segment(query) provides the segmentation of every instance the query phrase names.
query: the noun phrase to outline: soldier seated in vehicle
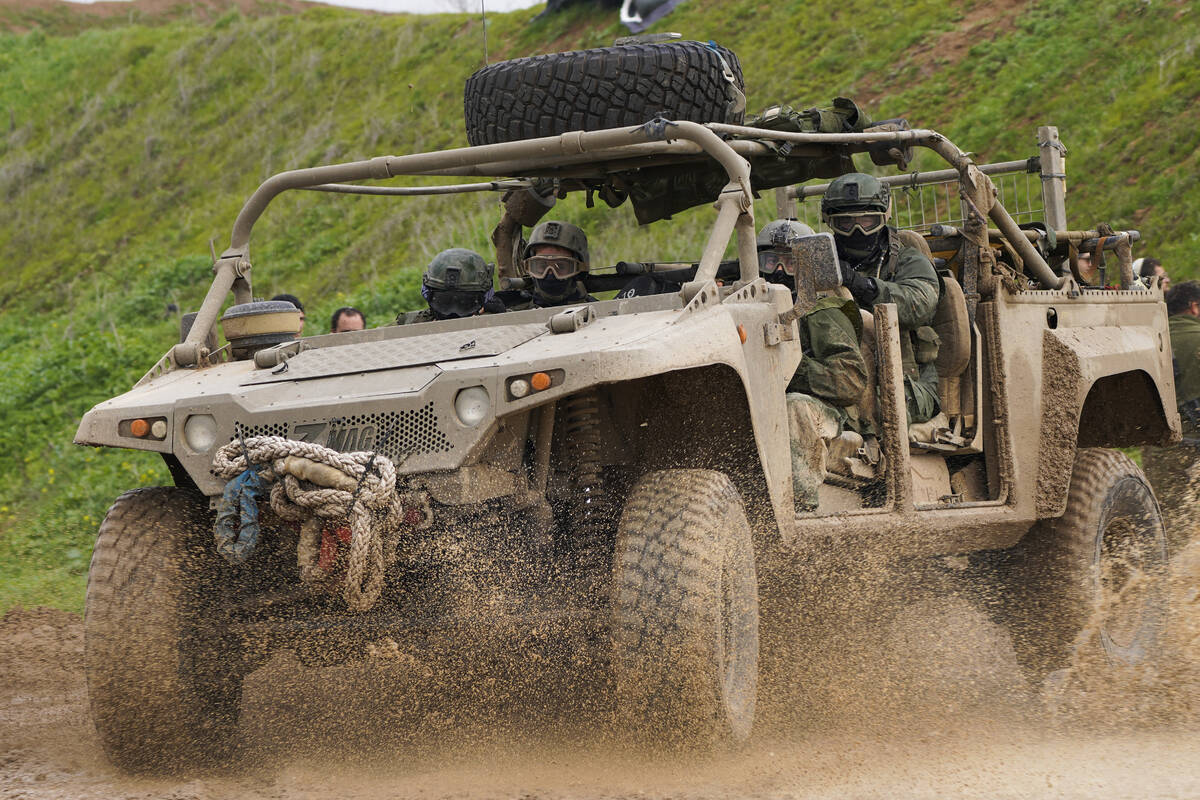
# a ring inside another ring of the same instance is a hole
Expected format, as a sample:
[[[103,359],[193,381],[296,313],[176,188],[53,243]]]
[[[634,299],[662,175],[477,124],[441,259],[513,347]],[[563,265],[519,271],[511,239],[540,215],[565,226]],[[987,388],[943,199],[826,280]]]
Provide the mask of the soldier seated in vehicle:
[[[493,295],[493,268],[478,254],[466,248],[452,248],[436,254],[423,275],[421,292],[428,304],[428,308],[399,314],[395,324],[399,325],[468,317],[485,313],[501,313],[506,310],[502,302]]]
[[[789,287],[795,302],[802,302],[808,309],[798,322],[804,358],[788,385],[786,394],[792,464],[794,497],[797,507],[803,510],[816,509],[818,502],[818,489],[833,465],[829,462],[830,444],[848,432],[857,438],[856,451],[862,443],[861,433],[869,431],[859,419],[858,406],[867,385],[867,371],[860,347],[862,324],[860,313],[853,301],[835,296],[803,297],[793,245],[796,240],[813,233],[810,227],[794,220],[777,220],[765,225],[757,238],[759,271],[766,281]]]
[[[887,224],[891,210],[890,195],[887,185],[866,173],[849,173],[830,182],[821,203],[822,218],[832,231],[842,265],[842,280],[861,309],[871,311],[876,304],[892,303],[896,305],[900,333],[908,424],[923,423],[935,417],[940,409],[937,368],[938,336],[931,326],[937,309],[940,291],[938,277],[930,260],[917,249],[903,244],[896,228]]]
[[[533,291],[525,291],[509,306],[509,310],[552,307],[585,302],[593,302],[597,299],[589,295],[581,277],[590,267],[587,237],[580,227],[560,221],[547,221],[539,224],[532,230],[523,254],[525,268],[533,284]]]

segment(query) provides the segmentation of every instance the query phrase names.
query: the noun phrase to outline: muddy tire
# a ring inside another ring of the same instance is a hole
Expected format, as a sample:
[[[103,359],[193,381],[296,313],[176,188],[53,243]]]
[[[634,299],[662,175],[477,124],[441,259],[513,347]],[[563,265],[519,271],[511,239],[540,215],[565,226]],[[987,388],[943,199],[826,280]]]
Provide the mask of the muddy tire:
[[[733,74],[738,92],[744,90],[740,62],[731,51],[697,42],[680,42],[616,46],[514,59],[483,67],[467,79],[464,94],[465,120],[470,145],[490,144],[549,136],[577,130],[593,131],[641,124],[660,115],[679,121],[741,123],[743,112],[733,112],[735,93],[725,76],[722,59]]]
[[[613,663],[618,723],[638,739],[703,747],[743,741],[749,736],[755,713],[758,661],[758,594],[751,530],[738,490],[723,473],[705,470],[676,469],[652,472],[637,482],[624,505],[617,536],[612,604]]]
[[[230,755],[236,731],[243,673],[238,643],[229,639],[215,596],[224,566],[211,544],[211,517],[203,497],[193,491],[161,487],[129,491],[116,500],[101,525],[89,570],[85,622],[86,671],[92,715],[106,754],[116,766],[134,772],[154,772],[218,762]]]
[[[1140,469],[1122,453],[1110,449],[1079,449],[1073,469],[1065,513],[1061,518],[1039,522],[1014,550],[1004,567],[1013,603],[1007,617],[1016,652],[1032,679],[1039,680],[1084,655],[1086,647],[1112,666],[1139,664],[1157,659],[1166,629],[1168,602],[1168,557],[1161,512],[1152,491]]]

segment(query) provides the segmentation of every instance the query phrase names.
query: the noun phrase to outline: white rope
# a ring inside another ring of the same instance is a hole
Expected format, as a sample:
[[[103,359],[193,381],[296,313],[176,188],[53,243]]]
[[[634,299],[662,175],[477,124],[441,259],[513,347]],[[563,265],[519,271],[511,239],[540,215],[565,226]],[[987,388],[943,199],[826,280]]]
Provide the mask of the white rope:
[[[385,569],[394,557],[399,529],[404,519],[404,505],[395,490],[396,470],[390,459],[367,452],[342,453],[314,443],[292,440],[278,436],[259,436],[244,439],[250,457],[248,464],[241,441],[234,441],[219,449],[214,458],[212,472],[223,479],[232,479],[252,465],[261,465],[263,478],[271,484],[270,502],[273,510],[282,519],[299,522],[313,516],[329,520],[348,520],[351,532],[351,541],[342,596],[350,610],[365,611],[373,607],[381,593]],[[298,456],[336,469],[354,482],[357,492],[313,484],[290,471],[285,461],[290,456]],[[314,563],[307,574],[324,578]]]

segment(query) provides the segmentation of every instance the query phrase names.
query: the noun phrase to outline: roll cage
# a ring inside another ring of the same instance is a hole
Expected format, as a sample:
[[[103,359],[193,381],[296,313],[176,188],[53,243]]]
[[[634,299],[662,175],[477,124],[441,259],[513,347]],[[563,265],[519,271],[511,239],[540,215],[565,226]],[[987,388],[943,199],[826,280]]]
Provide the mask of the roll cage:
[[[922,147],[936,152],[950,165],[969,213],[963,234],[983,244],[989,218],[1020,260],[1033,283],[1042,288],[1060,289],[1071,276],[1053,270],[1031,239],[996,198],[990,177],[944,135],[929,129],[896,130],[891,125],[856,133],[793,133],[717,123],[702,124],[658,118],[643,125],[599,131],[574,131],[551,137],[400,156],[383,156],[356,162],[287,171],[265,180],[246,202],[235,221],[230,244],[215,261],[213,281],[187,337],[169,351],[150,373],[157,374],[172,368],[204,365],[211,354],[205,344],[230,290],[238,304],[252,300],[249,245],[254,225],[273,199],[284,191],[297,189],[358,194],[405,196],[519,189],[532,186],[534,180],[549,180],[560,193],[619,183],[626,188],[647,168],[718,163],[728,181],[714,202],[717,215],[693,280],[682,287],[685,301],[714,279],[731,236],[735,234],[741,283],[758,277],[753,199],[752,171],[759,159],[831,159],[887,144],[899,148]],[[393,187],[357,183],[401,177],[492,177],[488,182],[430,186]],[[1122,288],[1127,288],[1132,275],[1127,263],[1122,266]]]

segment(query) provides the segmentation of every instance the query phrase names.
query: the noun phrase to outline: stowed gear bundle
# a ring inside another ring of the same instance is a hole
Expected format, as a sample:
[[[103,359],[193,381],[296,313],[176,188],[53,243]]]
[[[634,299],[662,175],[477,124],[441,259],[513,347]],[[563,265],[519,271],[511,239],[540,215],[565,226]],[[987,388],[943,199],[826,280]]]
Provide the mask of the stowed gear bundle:
[[[393,562],[401,528],[419,526],[428,520],[426,504],[396,492],[396,466],[387,458],[371,452],[342,453],[320,445],[276,436],[259,436],[236,440],[221,448],[214,457],[212,473],[229,481],[219,503],[214,532],[218,552],[232,564],[243,564],[255,549],[260,532],[258,499],[269,491],[270,508],[282,519],[302,524],[297,556],[301,578],[308,584],[322,584],[330,578],[331,559],[321,556],[323,521],[347,525],[350,531],[349,551],[341,593],[349,610],[364,611],[373,608],[381,593],[385,569]]]

